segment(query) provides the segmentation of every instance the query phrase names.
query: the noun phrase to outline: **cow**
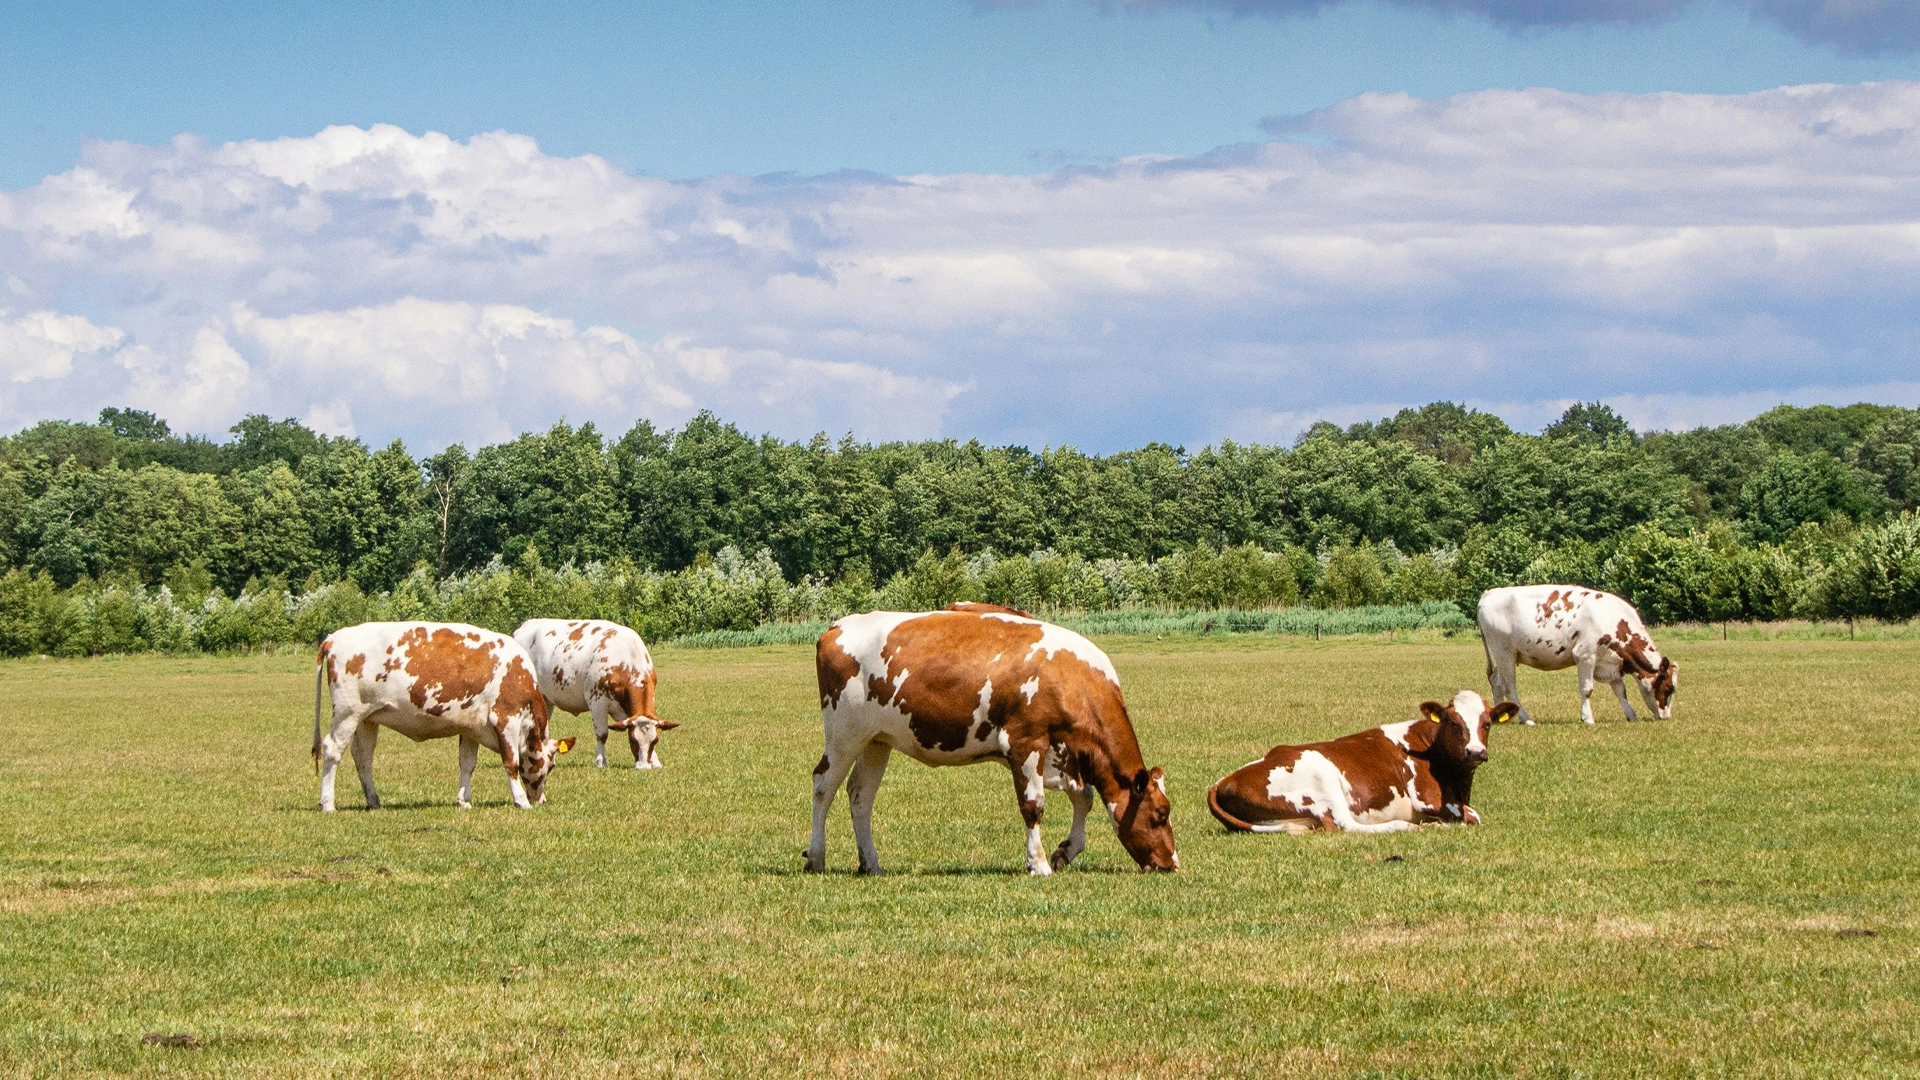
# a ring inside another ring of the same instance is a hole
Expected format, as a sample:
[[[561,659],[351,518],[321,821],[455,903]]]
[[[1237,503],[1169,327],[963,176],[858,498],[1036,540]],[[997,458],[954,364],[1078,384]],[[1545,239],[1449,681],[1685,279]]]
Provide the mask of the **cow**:
[[[545,801],[547,779],[556,755],[572,748],[573,738],[557,742],[547,737],[548,712],[526,653],[509,637],[471,625],[418,622],[370,622],[337,630],[321,641],[316,664],[313,755],[321,776],[320,809],[333,812],[336,767],[350,743],[368,809],[380,807],[372,772],[378,728],[387,727],[418,742],[436,738],[460,738],[458,806],[471,808],[471,777],[481,745],[501,755],[514,805],[525,809]],[[323,738],[321,721],[323,683],[332,700],[332,724]]]
[[[655,718],[655,667],[640,634],[618,623],[596,620],[532,619],[521,624],[512,636],[531,658],[539,688],[550,709],[591,714],[596,740],[596,766],[606,768],[606,744],[609,730],[626,732],[635,768],[642,770],[664,767],[656,751],[660,732],[678,727],[678,723]]]
[[[870,811],[893,749],[932,767],[998,761],[1010,770],[1027,834],[1027,870],[1038,877],[1063,868],[1085,848],[1085,820],[1096,793],[1108,809],[1120,842],[1143,871],[1173,871],[1179,866],[1162,769],[1145,767],[1111,660],[1087,638],[1009,607],[962,603],[935,613],[868,612],[837,620],[817,641],[816,665],[824,732],[824,752],[814,771],[812,832],[805,869],[819,873],[826,869],[825,820],[840,785],[846,784],[862,874],[882,873],[872,836]],[[1069,836],[1049,855],[1042,843],[1040,826],[1047,789],[1066,792],[1075,812]]]
[[[1625,692],[1624,679],[1630,676],[1637,682],[1643,701],[1658,719],[1670,719],[1677,682],[1677,663],[1661,654],[1653,644],[1636,609],[1625,600],[1610,593],[1578,586],[1545,584],[1496,588],[1483,593],[1477,608],[1477,619],[1485,650],[1490,688],[1497,699],[1518,701],[1516,663],[1547,671],[1576,667],[1583,723],[1596,723],[1590,699],[1596,678],[1610,684],[1629,722],[1639,719]],[[1532,726],[1534,719],[1522,705],[1519,714],[1520,723]]]
[[[1211,813],[1231,831],[1304,833],[1319,828],[1371,833],[1409,830],[1430,821],[1478,824],[1481,818],[1470,804],[1473,773],[1487,758],[1487,738],[1492,724],[1512,718],[1519,706],[1506,701],[1489,710],[1476,691],[1462,690],[1446,705],[1430,700],[1419,706],[1424,718],[1389,724],[1325,742],[1275,746],[1261,759],[1247,764],[1213,784],[1206,795]]]

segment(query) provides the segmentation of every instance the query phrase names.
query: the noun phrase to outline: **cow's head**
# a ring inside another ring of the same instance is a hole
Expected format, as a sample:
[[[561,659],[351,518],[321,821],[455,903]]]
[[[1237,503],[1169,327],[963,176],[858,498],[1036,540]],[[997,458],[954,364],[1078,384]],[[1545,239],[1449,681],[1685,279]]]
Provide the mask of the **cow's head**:
[[[625,731],[637,765],[645,765],[656,760],[655,748],[661,733],[679,726],[678,722],[661,720],[652,717],[638,716],[625,721],[610,721],[607,726],[610,730]]]
[[[1505,722],[1518,712],[1518,704],[1504,701],[1490,710],[1475,691],[1462,690],[1446,705],[1433,701],[1422,702],[1420,709],[1427,719],[1440,724],[1440,729],[1431,742],[1426,756],[1431,760],[1435,758],[1471,769],[1488,759],[1488,735],[1493,724]]]
[[[1163,770],[1140,768],[1132,778],[1121,777],[1126,786],[1122,790],[1119,801],[1111,807],[1119,840],[1144,872],[1170,872],[1178,869],[1179,861],[1170,824],[1170,801],[1165,791]]]
[[[1643,700],[1660,720],[1671,719],[1673,698],[1677,688],[1677,664],[1669,658],[1662,656],[1656,665],[1649,657],[1644,647],[1624,648],[1617,644],[1610,646],[1619,658],[1622,675],[1632,676],[1638,684]]]
[[[1668,657],[1663,657],[1651,678],[1641,678],[1639,682],[1650,706],[1660,720],[1671,719],[1673,698],[1677,688],[1677,664]]]
[[[540,734],[536,733],[530,736],[527,747],[522,753],[521,776],[531,802],[535,805],[543,804],[546,799],[546,783],[558,755],[570,751],[577,738],[572,736],[559,740],[547,738]]]

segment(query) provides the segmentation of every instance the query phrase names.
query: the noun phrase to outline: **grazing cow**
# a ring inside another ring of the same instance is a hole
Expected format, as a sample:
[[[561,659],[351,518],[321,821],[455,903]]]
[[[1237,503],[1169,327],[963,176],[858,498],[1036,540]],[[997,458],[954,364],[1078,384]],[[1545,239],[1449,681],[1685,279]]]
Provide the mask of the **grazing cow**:
[[[1110,658],[1086,638],[1010,608],[961,603],[932,613],[869,612],[840,619],[818,639],[816,664],[824,729],[824,753],[814,772],[812,835],[805,868],[826,870],[825,819],[839,787],[846,781],[862,873],[881,873],[871,831],[872,804],[893,748],[933,767],[999,761],[1010,769],[1027,831],[1027,871],[1041,877],[1066,866],[1085,846],[1085,821],[1096,792],[1112,817],[1119,840],[1144,871],[1171,871],[1178,867],[1162,770],[1145,767]],[[1049,857],[1042,843],[1040,825],[1047,788],[1066,792],[1075,810],[1070,834]]]
[[[470,625],[415,622],[375,622],[339,629],[322,640],[317,658],[313,750],[321,775],[320,808],[333,812],[335,771],[350,741],[368,809],[379,808],[372,772],[378,728],[387,727],[416,741],[448,737],[460,738],[458,806],[471,807],[471,778],[480,746],[500,753],[515,806],[526,808],[545,801],[545,785],[556,754],[572,748],[572,738],[557,743],[547,737],[548,708],[541,696],[527,655],[511,638]],[[323,739],[321,726],[322,680],[332,696],[332,725]]]
[[[607,767],[605,747],[609,730],[625,731],[634,757],[634,769],[662,768],[657,748],[660,732],[678,727],[676,722],[655,719],[655,669],[640,634],[620,624],[597,620],[532,619],[520,624],[513,638],[531,657],[539,688],[550,709],[591,714],[597,743],[596,766]]]
[[[1426,719],[1398,722],[1317,744],[1275,746],[1263,757],[1220,779],[1208,791],[1208,805],[1215,817],[1232,831],[1304,833],[1317,827],[1362,832],[1388,832],[1412,829],[1424,821],[1447,821],[1478,824],[1481,818],[1469,803],[1474,769],[1487,758],[1487,737],[1492,723],[1505,721],[1517,711],[1517,705],[1505,701],[1490,711],[1477,693],[1463,689],[1446,706],[1431,700],[1419,706]]]
[[[1595,719],[1590,700],[1596,678],[1610,684],[1629,722],[1639,719],[1625,692],[1624,679],[1633,676],[1648,707],[1658,719],[1671,719],[1673,695],[1677,689],[1677,664],[1655,648],[1635,607],[1611,593],[1570,585],[1530,585],[1488,589],[1478,602],[1477,619],[1486,654],[1488,677],[1496,699],[1518,701],[1516,663],[1547,671],[1577,666],[1582,722],[1593,725]],[[1523,706],[1518,714],[1522,724],[1532,725],[1534,720]]]

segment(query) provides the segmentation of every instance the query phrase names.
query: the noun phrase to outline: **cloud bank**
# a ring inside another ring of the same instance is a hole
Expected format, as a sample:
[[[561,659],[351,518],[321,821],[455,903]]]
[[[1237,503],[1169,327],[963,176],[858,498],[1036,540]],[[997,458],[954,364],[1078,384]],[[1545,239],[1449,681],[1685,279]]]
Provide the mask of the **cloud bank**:
[[[1910,0],[1737,0],[1755,19],[1773,23],[1805,41],[1856,55],[1905,54],[1920,49],[1920,5]],[[1665,21],[1703,0],[1390,0],[1404,7],[1482,17],[1509,29],[1614,24],[1645,24]],[[1119,0],[1119,6],[1133,9],[1182,8],[1221,11],[1240,16],[1280,17],[1312,13],[1347,2],[1343,0]]]
[[[866,438],[960,436],[1110,449],[1147,440],[1284,439],[1312,419],[1448,398],[1490,405],[1532,425],[1573,399],[1614,399],[1641,423],[1717,422],[1757,402],[1906,394],[1920,359],[1920,83],[1798,87],[1741,96],[1485,91],[1437,101],[1370,93],[1305,116],[1269,118],[1272,141],[1186,158],[1147,157],[1041,175],[718,177],[680,183],[626,173],[595,157],[549,157],[528,138],[499,132],[464,142],[382,126],[212,147],[186,136],[165,147],[94,143],[76,168],[0,197],[0,428],[123,404],[153,409],[187,430],[218,431],[247,411],[297,416],[330,431],[430,446],[491,440],[566,418],[620,430],[639,417],[674,425],[699,408],[788,436],[851,430]]]

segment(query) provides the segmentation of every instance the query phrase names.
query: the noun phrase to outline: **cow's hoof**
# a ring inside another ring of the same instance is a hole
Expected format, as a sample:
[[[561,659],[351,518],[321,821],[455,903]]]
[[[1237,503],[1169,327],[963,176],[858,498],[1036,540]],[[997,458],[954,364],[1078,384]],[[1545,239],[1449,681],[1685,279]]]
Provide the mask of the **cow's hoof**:
[[[596,767],[599,768],[604,769],[608,767],[608,763],[605,758],[596,759]]]
[[[1029,865],[1029,872],[1030,876],[1041,877],[1053,876],[1053,867],[1048,863],[1035,863]]]
[[[864,876],[878,877],[885,876],[885,871],[877,865],[871,866],[862,865],[859,869],[859,873]]]
[[[1056,871],[1065,869],[1072,859],[1062,851],[1056,850],[1051,856],[1049,860],[1049,864],[1052,870]]]
[[[335,812],[335,807],[324,803],[319,806],[320,811],[324,813],[331,813]]]
[[[465,810],[470,810],[473,808],[473,804],[469,801],[458,801],[456,806],[460,809]]]

